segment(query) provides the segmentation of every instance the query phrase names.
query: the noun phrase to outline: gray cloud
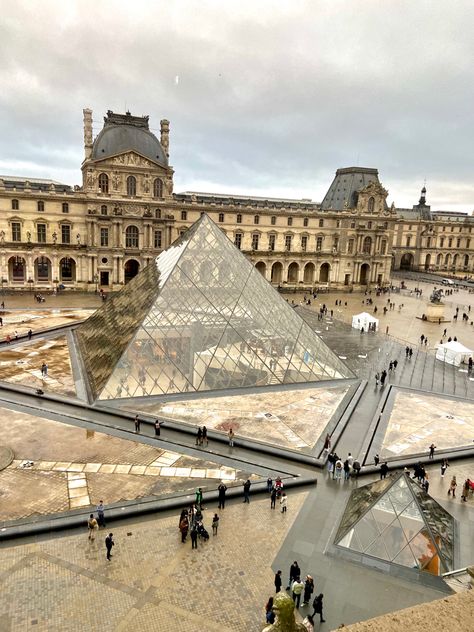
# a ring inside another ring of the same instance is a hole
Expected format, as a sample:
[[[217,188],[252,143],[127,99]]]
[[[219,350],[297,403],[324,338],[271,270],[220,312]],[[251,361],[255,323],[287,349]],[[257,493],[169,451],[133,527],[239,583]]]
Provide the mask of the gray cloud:
[[[381,179],[398,205],[413,205],[426,176],[429,200],[435,208],[473,210],[474,198],[470,153],[473,143],[472,105],[474,98],[472,61],[474,45],[469,26],[474,22],[474,4],[461,0],[450,3],[363,0],[291,1],[162,2],[68,1],[17,2],[6,0],[0,26],[0,172],[51,177],[73,183],[79,182],[82,156],[82,107],[93,107],[96,132],[107,109],[150,115],[151,126],[158,129],[160,117],[168,117],[172,123],[171,160],[176,170],[176,189],[195,189],[322,199],[337,167],[355,164],[379,167]]]

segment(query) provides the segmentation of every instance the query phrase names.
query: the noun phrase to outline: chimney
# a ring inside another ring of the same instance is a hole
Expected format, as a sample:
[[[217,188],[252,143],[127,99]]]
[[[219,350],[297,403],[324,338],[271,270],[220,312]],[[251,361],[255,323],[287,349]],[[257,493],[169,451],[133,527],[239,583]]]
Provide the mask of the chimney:
[[[92,110],[87,108],[83,110],[84,136],[84,144],[85,158],[86,160],[90,158],[92,154],[93,139],[92,122]]]
[[[160,121],[161,128],[161,137],[160,141],[167,158],[169,158],[169,121],[165,119]]]

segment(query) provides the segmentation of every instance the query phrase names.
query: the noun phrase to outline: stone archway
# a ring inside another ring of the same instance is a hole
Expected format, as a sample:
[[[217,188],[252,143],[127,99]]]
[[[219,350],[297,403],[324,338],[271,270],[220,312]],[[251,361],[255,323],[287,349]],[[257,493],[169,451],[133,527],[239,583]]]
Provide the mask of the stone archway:
[[[10,282],[26,282],[26,262],[24,258],[20,256],[15,256],[10,258],[8,262],[9,276]]]
[[[309,285],[310,284],[312,285],[314,281],[315,273],[315,268],[314,264],[310,262],[305,265],[304,270],[304,283]]]
[[[76,264],[75,260],[69,257],[65,257],[60,260],[59,265],[59,277],[61,282],[74,282],[76,279]]]
[[[298,283],[299,271],[299,267],[298,263],[294,262],[293,262],[289,265],[287,275],[287,282],[290,283],[295,284],[293,283]]]
[[[425,258],[424,269],[428,271],[430,269],[431,261],[431,254],[427,254]]]
[[[329,283],[330,275],[330,264],[326,262],[327,263],[323,263],[320,267],[319,276],[319,282],[322,283]]]
[[[124,266],[124,277],[125,283],[127,283],[138,274],[140,268],[140,264],[137,260],[133,259],[129,259]]]
[[[443,256],[440,252],[437,256],[436,263],[437,266],[441,267],[442,265]]]
[[[257,263],[255,267],[258,272],[265,278],[266,278],[266,263],[261,261]]]
[[[271,272],[271,282],[276,284],[280,284],[282,281],[283,270],[283,266],[281,262],[276,262],[272,265]]]
[[[43,282],[51,282],[51,262],[49,258],[44,256],[40,256],[35,260],[34,265],[35,281],[40,283]]]
[[[413,268],[414,258],[412,253],[404,253],[401,258],[400,265],[400,269],[403,270],[412,270]]]
[[[368,285],[370,281],[370,265],[366,263],[363,263],[360,269],[360,281],[359,281],[361,285]]]

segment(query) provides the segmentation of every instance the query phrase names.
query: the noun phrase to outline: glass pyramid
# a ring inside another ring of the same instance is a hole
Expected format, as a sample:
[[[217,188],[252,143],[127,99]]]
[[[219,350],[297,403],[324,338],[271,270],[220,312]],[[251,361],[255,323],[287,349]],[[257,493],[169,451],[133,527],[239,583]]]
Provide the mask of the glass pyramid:
[[[351,377],[350,371],[273,288],[205,213],[183,236],[139,273],[120,293],[110,299],[76,330],[76,337],[94,399],[113,399],[290,383],[306,382]]]
[[[351,495],[337,533],[335,541],[339,546],[393,563],[439,575],[454,569],[454,518],[426,493],[420,487],[407,473],[401,473],[397,477],[381,480],[356,490]]]

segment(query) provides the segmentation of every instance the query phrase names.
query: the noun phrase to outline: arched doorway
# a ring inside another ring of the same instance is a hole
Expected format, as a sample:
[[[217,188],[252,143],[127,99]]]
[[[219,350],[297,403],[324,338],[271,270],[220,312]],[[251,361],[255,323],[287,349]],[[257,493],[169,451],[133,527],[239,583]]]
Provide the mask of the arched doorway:
[[[281,263],[282,262],[276,262],[272,265],[271,274],[271,282],[276,284],[280,284],[282,280],[283,267]]]
[[[42,256],[36,259],[34,265],[35,277],[35,281],[40,283],[43,282],[51,282],[51,262],[49,258]]]
[[[450,254],[446,254],[445,258],[445,262],[444,262],[446,267],[449,267],[451,262],[451,256]]]
[[[266,264],[263,262],[258,262],[255,267],[256,267],[257,271],[265,278],[266,278]]]
[[[360,284],[363,285],[367,285],[369,284],[370,274],[370,268],[369,264],[365,263],[361,265],[360,272]]]
[[[76,279],[76,264],[73,258],[68,257],[64,257],[59,261],[60,281],[63,282],[74,282]]]
[[[329,281],[330,269],[330,265],[329,263],[325,263],[320,266],[319,281],[321,283],[328,283]]]
[[[429,270],[431,262],[431,254],[427,254],[425,258],[425,262],[424,267],[425,270]]]
[[[139,269],[140,265],[138,261],[134,259],[129,259],[125,264],[124,269],[125,283],[127,283],[138,274]]]
[[[287,278],[288,283],[296,283],[298,282],[299,270],[299,265],[295,262],[294,262],[289,265],[288,269]]]
[[[441,253],[437,255],[436,264],[439,268],[442,264],[442,260],[443,258]]]
[[[469,264],[469,255],[466,254],[464,257],[464,268],[468,268]]]
[[[403,270],[411,270],[413,267],[414,258],[412,253],[404,253],[401,258],[400,265],[400,269]]]
[[[453,256],[453,260],[452,264],[453,268],[457,268],[458,262],[458,254],[456,254]]]
[[[10,280],[14,283],[23,282],[26,280],[26,262],[24,258],[19,256],[9,258],[9,276]]]
[[[304,283],[307,284],[313,284],[314,280],[315,272],[315,267],[313,263],[308,263],[305,265],[304,272]]]

